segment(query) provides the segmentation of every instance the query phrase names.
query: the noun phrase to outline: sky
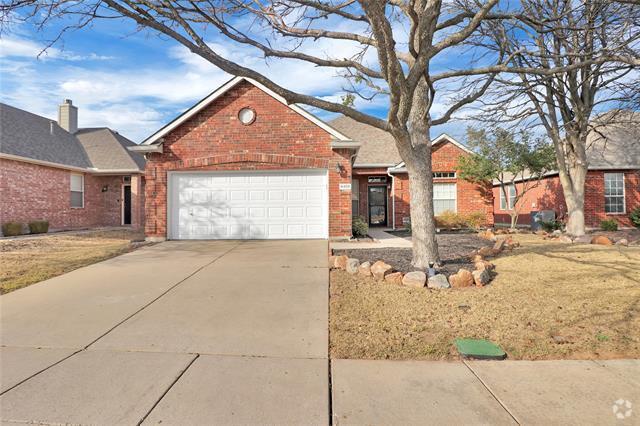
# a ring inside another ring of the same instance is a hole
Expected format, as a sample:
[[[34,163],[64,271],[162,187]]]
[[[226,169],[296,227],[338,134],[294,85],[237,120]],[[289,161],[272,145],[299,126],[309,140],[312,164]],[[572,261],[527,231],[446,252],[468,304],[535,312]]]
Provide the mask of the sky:
[[[0,101],[45,117],[56,119],[58,105],[65,99],[71,99],[79,109],[79,127],[109,127],[138,143],[228,80],[230,76],[173,41],[147,32],[136,32],[134,26],[126,22],[111,21],[96,23],[90,27],[68,33],[58,42],[44,52],[47,42],[57,34],[55,26],[42,32],[24,23],[12,25],[9,31],[0,34]],[[338,100],[343,93],[344,80],[331,69],[315,67],[299,61],[265,61],[251,50],[240,49],[221,39],[211,41],[217,51],[225,53],[235,60],[259,70],[289,89],[331,100]],[[387,107],[385,98],[379,97],[370,102],[356,101],[357,108],[377,116],[385,117]],[[466,125],[457,121],[431,129],[433,138],[444,132],[463,141]],[[352,47],[319,42],[310,47],[318,51],[348,55]],[[311,112],[326,120],[336,116],[313,108]]]

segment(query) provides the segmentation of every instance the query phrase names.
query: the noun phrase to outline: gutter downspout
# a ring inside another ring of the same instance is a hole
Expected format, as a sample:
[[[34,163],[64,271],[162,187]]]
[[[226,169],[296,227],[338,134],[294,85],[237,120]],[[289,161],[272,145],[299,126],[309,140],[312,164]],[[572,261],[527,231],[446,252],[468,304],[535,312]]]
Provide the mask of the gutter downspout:
[[[387,174],[391,179],[391,187],[392,207],[392,229],[396,231],[395,216],[395,181],[394,177],[390,172],[388,168],[387,170]]]

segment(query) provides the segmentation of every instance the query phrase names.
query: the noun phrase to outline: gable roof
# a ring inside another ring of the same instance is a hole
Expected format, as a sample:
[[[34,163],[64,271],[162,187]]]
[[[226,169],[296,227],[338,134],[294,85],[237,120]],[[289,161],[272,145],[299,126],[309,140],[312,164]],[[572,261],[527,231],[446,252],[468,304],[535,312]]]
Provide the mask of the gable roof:
[[[289,104],[284,98],[260,83],[250,78],[242,77],[234,77],[215,90],[200,101],[143,141],[140,145],[148,145],[160,143],[163,137],[192,117],[211,103],[241,82],[245,81],[253,85],[261,90],[284,105],[301,115],[327,132],[337,140],[348,142],[352,140],[314,115],[294,104]]]
[[[0,102],[0,156],[16,160],[29,161],[45,165],[95,173],[119,171],[133,173],[144,171],[145,158],[140,154],[128,152],[126,147],[136,144],[126,138],[107,128],[89,129],[81,129],[74,134],[69,133],[52,120]]]
[[[99,169],[115,170],[122,169],[133,170],[135,169],[144,170],[145,164],[145,160],[142,154],[128,151],[126,147],[136,146],[136,144],[118,133],[106,127],[104,128],[84,128],[79,130],[75,135],[84,149],[93,167]]]
[[[336,128],[351,137],[352,139],[361,143],[361,147],[355,160],[354,167],[391,167],[395,170],[404,168],[404,163],[401,158],[396,147],[394,138],[387,132],[376,127],[359,122],[349,117],[341,116],[329,122],[329,123]],[[432,141],[432,145],[436,145],[444,142],[450,142],[466,152],[471,152],[468,148],[451,137],[445,134],[442,134]]]
[[[595,170],[608,169],[640,169],[640,112],[624,111],[613,118],[616,122],[611,122],[597,128],[587,136],[587,156],[589,164],[589,169]],[[596,126],[599,118],[594,121]]]
[[[376,127],[359,122],[347,116],[341,116],[330,121],[329,124],[354,140],[361,143],[360,149],[354,163],[354,167],[388,167],[399,163],[402,160],[396,148],[394,138],[387,132]]]
[[[79,168],[88,168],[93,166],[76,137],[62,128],[54,121],[0,102],[0,153],[68,166]]]

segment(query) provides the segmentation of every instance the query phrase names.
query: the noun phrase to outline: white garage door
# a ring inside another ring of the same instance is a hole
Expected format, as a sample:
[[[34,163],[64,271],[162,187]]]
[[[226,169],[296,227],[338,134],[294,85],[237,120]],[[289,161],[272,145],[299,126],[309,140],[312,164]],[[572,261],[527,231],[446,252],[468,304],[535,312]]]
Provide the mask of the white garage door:
[[[169,238],[176,239],[283,239],[328,238],[328,187],[326,170],[295,170],[291,171],[262,171],[188,173],[176,172],[169,174]]]

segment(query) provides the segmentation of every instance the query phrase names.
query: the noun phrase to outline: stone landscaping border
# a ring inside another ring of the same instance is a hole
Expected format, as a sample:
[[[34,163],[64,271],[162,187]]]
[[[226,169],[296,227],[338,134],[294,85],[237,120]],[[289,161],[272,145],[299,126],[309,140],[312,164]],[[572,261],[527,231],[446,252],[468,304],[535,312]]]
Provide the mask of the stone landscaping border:
[[[374,263],[366,262],[361,263],[358,259],[344,255],[329,257],[329,268],[344,270],[351,274],[356,274],[375,279],[376,281],[416,288],[445,289],[454,288],[483,287],[490,283],[495,274],[495,265],[486,259],[500,255],[504,250],[512,250],[520,246],[519,242],[513,239],[510,234],[524,233],[520,230],[501,229],[493,230],[489,229],[477,233],[479,237],[494,242],[493,247],[486,246],[474,251],[468,255],[474,266],[473,272],[461,267],[456,273],[447,276],[441,273],[429,276],[424,271],[415,271],[404,273],[398,271],[391,265],[382,260],[378,260]],[[550,232],[538,231],[533,233],[541,236],[546,240],[556,240],[567,243],[584,243],[611,246],[611,245],[628,246],[629,242],[626,238],[612,239],[604,235],[572,237],[559,231]]]
[[[484,247],[473,252],[468,255],[474,264],[475,269],[471,271],[461,267],[457,273],[446,276],[440,272],[428,277],[426,273],[418,270],[406,273],[399,272],[391,265],[382,260],[378,260],[374,263],[366,262],[360,263],[359,259],[349,257],[345,255],[329,256],[329,268],[343,270],[351,274],[358,274],[362,276],[375,279],[376,281],[416,288],[445,289],[451,288],[482,287],[490,283],[494,275],[495,265],[485,259],[497,255],[506,250],[510,250],[520,245],[518,241],[513,240],[510,236],[499,238],[491,231],[484,231],[478,234],[482,238],[488,239],[496,242],[493,247]]]

